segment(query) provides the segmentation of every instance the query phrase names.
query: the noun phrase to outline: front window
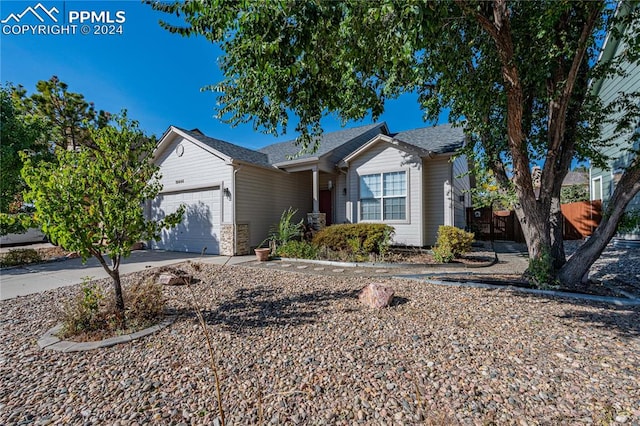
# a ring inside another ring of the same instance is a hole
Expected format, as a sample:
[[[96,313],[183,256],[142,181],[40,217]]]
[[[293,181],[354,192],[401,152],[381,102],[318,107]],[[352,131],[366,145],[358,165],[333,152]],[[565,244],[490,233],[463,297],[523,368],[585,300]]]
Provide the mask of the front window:
[[[407,184],[405,171],[397,172],[383,173],[364,175],[360,177],[360,214],[361,220],[378,221],[387,221],[406,220],[406,190]]]

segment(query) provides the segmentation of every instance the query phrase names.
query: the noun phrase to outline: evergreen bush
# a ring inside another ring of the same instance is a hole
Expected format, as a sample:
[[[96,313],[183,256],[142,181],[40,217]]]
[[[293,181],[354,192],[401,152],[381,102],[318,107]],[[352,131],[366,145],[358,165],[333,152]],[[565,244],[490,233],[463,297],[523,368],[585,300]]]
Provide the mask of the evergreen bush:
[[[394,232],[394,228],[384,224],[364,223],[348,224],[333,225],[325,228],[317,233],[313,239],[313,244],[322,249],[335,252],[345,252],[359,260],[368,259],[371,255],[384,256],[388,250],[391,244],[391,238]]]
[[[436,246],[433,250],[435,260],[440,263],[448,263],[463,254],[471,251],[471,245],[474,239],[474,234],[453,226],[439,226]]]

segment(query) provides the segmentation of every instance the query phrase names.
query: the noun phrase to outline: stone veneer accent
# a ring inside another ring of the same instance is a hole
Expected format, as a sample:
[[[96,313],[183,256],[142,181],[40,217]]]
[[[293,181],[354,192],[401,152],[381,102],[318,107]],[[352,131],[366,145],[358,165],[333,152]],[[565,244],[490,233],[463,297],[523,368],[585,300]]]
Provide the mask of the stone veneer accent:
[[[326,213],[307,213],[307,222],[310,226],[314,232],[320,231],[326,227]]]
[[[220,247],[220,254],[228,256],[250,254],[249,239],[249,224],[237,224],[237,241],[234,241],[236,235],[234,224],[221,224]]]

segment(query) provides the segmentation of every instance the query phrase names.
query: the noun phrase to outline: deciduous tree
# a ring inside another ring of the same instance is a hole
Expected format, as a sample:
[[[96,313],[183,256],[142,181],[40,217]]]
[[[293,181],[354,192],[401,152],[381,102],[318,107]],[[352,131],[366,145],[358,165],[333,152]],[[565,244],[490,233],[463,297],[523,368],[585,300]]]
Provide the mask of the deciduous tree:
[[[622,61],[638,62],[640,13],[634,2],[622,2],[623,13],[615,14],[615,3],[600,1],[560,1],[512,2],[505,0],[481,1],[327,1],[231,2],[214,0],[206,2],[151,2],[154,8],[184,18],[184,27],[161,22],[166,29],[182,35],[203,35],[225,52],[219,62],[225,78],[210,88],[220,92],[219,115],[232,125],[252,120],[255,127],[276,134],[286,128],[290,116],[297,118],[303,146],[319,133],[321,117],[334,112],[344,121],[362,119],[370,113],[375,120],[383,110],[386,100],[404,93],[417,93],[427,119],[436,119],[444,108],[449,108],[451,121],[463,120],[474,142],[467,147],[481,153],[483,163],[505,189],[511,182],[517,197],[515,210],[524,232],[532,262],[548,262],[566,286],[576,284],[577,273],[587,271],[615,232],[615,225],[628,201],[640,190],[640,168],[636,157],[620,181],[604,223],[566,266],[562,241],[560,201],[561,184],[573,159],[588,159],[599,165],[606,161],[601,149],[610,141],[600,139],[600,126],[611,121],[613,112],[619,113],[618,132],[633,132],[638,121],[638,93],[621,93],[614,103],[604,106],[590,90],[589,81],[625,73],[619,66]],[[625,56],[598,62],[599,47],[606,32],[615,32],[628,46]],[[543,163],[540,196],[534,194],[531,173],[532,163]]]
[[[151,162],[151,156],[156,146],[155,138],[146,137],[135,121],[130,121],[124,112],[114,123],[98,128],[89,128],[88,133],[91,143],[80,145],[77,150],[60,149],[56,151],[56,162],[38,162],[23,153],[24,166],[21,172],[29,188],[25,198],[35,205],[35,217],[50,240],[68,250],[79,252],[84,261],[91,256],[95,257],[113,280],[116,307],[124,314],[124,303],[119,271],[121,260],[130,255],[132,244],[158,237],[161,229],[176,225],[182,218],[183,208],[159,221],[151,220],[145,217],[144,206],[146,201],[154,198],[161,190],[158,167]]]

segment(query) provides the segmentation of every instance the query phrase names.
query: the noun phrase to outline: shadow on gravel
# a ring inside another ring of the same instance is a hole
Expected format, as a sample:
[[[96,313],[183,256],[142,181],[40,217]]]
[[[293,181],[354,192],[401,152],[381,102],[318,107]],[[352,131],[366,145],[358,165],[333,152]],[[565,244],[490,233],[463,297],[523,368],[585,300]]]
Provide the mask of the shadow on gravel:
[[[245,329],[271,327],[269,326],[299,325],[313,323],[327,308],[333,301],[345,299],[353,299],[357,300],[358,290],[346,291],[323,291],[300,294],[292,296],[281,297],[278,292],[266,287],[246,288],[236,290],[233,299],[222,303],[214,310],[206,310],[202,312],[207,324],[215,326],[220,325],[226,326],[237,332],[241,332]]]
[[[602,279],[609,280],[616,278],[623,282],[634,283],[639,284],[640,277],[636,275],[638,269],[633,266],[640,264],[640,250],[616,248],[603,251],[598,262],[604,265],[599,267],[597,272],[589,277],[598,280]]]
[[[637,308],[625,307],[610,307],[606,310],[595,312],[572,310],[568,311],[559,318],[575,321],[577,320],[588,324],[595,328],[602,329],[615,330],[621,337],[628,338],[636,338],[640,337],[640,313]]]
[[[390,305],[390,307],[393,307],[403,305],[409,302],[409,299],[403,297],[395,296],[394,296],[392,301]]]
[[[620,306],[584,300],[554,297],[539,295],[533,295],[522,293],[513,293],[513,296],[525,298],[530,300],[537,299],[547,303],[551,301],[564,304],[566,309],[563,315],[557,315],[556,317],[562,319],[572,321],[580,321],[594,328],[612,330],[616,332],[623,338],[636,338],[640,337],[640,307],[636,306]],[[595,312],[593,308],[599,309]],[[588,309],[579,309],[583,307]]]

